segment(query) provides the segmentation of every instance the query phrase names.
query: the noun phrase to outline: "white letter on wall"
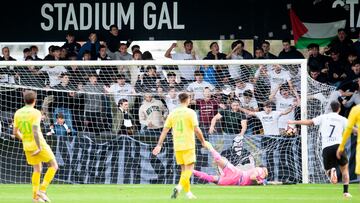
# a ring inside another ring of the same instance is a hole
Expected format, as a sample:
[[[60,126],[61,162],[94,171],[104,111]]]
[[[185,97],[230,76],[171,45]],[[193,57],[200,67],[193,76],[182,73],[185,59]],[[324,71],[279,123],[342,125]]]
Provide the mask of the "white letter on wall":
[[[174,2],[173,7],[173,28],[176,29],[185,29],[185,25],[183,24],[178,24],[178,3],[176,2]]]
[[[122,20],[124,23],[124,25],[127,25],[129,20],[130,20],[130,29],[133,30],[134,30],[134,4],[135,3],[131,2],[127,11],[127,13],[125,13],[124,9],[121,3],[118,3],[118,12],[117,14],[118,18],[118,22],[117,24],[120,30],[122,27]]]
[[[49,23],[47,26],[44,21],[40,23],[41,27],[44,31],[48,31],[52,29],[53,27],[53,20],[52,16],[46,13],[47,8],[50,11],[48,12],[53,12],[54,9],[52,5],[48,3],[44,4],[41,8],[41,15],[50,22]]]
[[[166,2],[163,2],[161,9],[158,25],[157,29],[162,29],[162,24],[167,24],[168,29],[172,29],[170,17],[168,9],[167,4]]]
[[[110,3],[110,22],[111,23],[107,24],[107,17],[108,19],[107,12],[107,3],[102,3],[102,27],[107,30],[111,27],[109,26],[114,24],[115,14],[114,16],[115,12],[114,3]]]
[[[80,30],[89,30],[91,28],[92,24],[92,8],[90,4],[88,3],[80,3]],[[87,10],[88,16],[87,14],[87,19],[88,23],[86,25],[85,22],[85,10]]]
[[[148,9],[150,6],[152,10],[156,10],[156,5],[154,3],[150,2],[149,2],[144,5],[144,27],[149,30],[154,29],[156,25],[156,16],[157,15],[153,14],[148,15]],[[150,25],[148,21],[149,17],[151,19],[151,23]]]
[[[72,2],[71,4],[70,2],[69,7],[65,23],[64,28],[64,30],[68,30],[70,25],[72,24],[74,28],[74,30],[78,30],[78,25],[75,12],[74,7]]]
[[[63,30],[62,27],[62,8],[65,8],[66,7],[66,3],[56,3],[55,2],[54,7],[58,9],[58,30]]]

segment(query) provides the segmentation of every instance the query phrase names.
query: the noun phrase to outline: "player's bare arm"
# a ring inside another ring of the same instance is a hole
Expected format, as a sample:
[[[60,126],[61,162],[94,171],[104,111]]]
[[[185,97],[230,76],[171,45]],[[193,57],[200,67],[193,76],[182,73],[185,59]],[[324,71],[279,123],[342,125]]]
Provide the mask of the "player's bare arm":
[[[240,107],[240,109],[239,107],[240,111],[244,112],[246,114],[251,116],[255,116],[256,115],[255,112],[248,110],[244,108]]]
[[[307,120],[290,120],[289,119],[288,124],[303,125],[312,125],[314,124],[313,120],[309,120],[311,119]]]
[[[241,120],[241,130],[239,135],[241,136],[245,136],[244,135],[247,129],[247,120]]]
[[[219,113],[218,113],[212,118],[211,123],[209,130],[209,133],[212,134],[215,132],[215,126],[218,119],[219,121],[222,117],[223,116]]]
[[[34,156],[40,153],[41,152],[41,148],[39,135],[38,130],[39,132],[38,126],[34,125],[32,128],[34,135],[34,139],[38,149],[36,150],[32,153],[32,156]]]
[[[164,127],[158,141],[158,143],[155,148],[154,148],[152,152],[154,155],[158,155],[160,153],[162,146],[163,143],[170,129],[171,128],[168,128]]]
[[[274,91],[273,90],[269,96],[269,100],[271,101],[274,101],[275,100],[275,96],[279,90],[282,84],[281,84],[277,86]]]
[[[197,137],[200,141],[203,147],[206,148],[207,148],[206,142],[202,132],[200,128],[198,126],[196,127],[195,128],[195,133]]]
[[[22,140],[22,135],[20,131],[17,127],[13,127],[13,136],[11,137],[16,138],[18,138],[16,139]]]

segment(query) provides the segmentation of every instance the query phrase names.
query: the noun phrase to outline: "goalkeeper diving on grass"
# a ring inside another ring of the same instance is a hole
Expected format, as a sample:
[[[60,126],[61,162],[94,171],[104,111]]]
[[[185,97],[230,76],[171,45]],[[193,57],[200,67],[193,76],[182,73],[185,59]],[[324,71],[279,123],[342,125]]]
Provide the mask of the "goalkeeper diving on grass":
[[[217,165],[220,169],[220,175],[210,175],[204,172],[193,170],[193,174],[203,180],[214,183],[218,185],[226,186],[235,185],[241,186],[254,185],[260,185],[266,183],[266,177],[268,176],[268,172],[267,168],[262,166],[253,168],[246,170],[242,170],[236,167],[218,153],[209,142],[205,142],[209,151],[214,159]]]

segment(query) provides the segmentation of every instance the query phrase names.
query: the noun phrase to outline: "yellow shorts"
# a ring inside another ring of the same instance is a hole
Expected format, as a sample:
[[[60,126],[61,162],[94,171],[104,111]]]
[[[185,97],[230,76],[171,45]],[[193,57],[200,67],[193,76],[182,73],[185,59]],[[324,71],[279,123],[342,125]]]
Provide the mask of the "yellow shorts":
[[[190,150],[175,151],[175,155],[176,161],[178,165],[186,165],[197,162],[196,161],[196,156],[195,149],[188,149]]]
[[[42,148],[41,152],[35,156],[31,156],[31,154],[35,151],[25,151],[25,154],[27,162],[30,165],[36,165],[42,162],[44,162],[46,163],[50,161],[55,159],[55,158],[54,154],[49,146],[50,145],[46,145],[46,146]]]

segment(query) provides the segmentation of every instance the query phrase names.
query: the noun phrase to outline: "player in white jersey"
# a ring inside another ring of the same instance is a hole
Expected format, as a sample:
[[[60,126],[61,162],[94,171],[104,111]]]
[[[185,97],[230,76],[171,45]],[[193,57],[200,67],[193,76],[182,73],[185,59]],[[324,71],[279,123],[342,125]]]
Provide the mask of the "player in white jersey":
[[[351,197],[351,195],[348,191],[349,180],[348,159],[344,153],[339,160],[336,156],[336,152],[341,142],[342,138],[342,134],[346,127],[347,123],[347,118],[343,117],[338,114],[341,110],[340,103],[336,101],[332,101],[330,105],[332,110],[331,113],[324,114],[314,118],[310,120],[296,120],[298,121],[290,120],[288,122],[289,124],[310,125],[320,125],[319,131],[322,137],[323,161],[324,167],[328,176],[333,184],[337,183],[336,167],[340,165],[340,170],[342,175],[343,187],[343,195],[347,198]]]

